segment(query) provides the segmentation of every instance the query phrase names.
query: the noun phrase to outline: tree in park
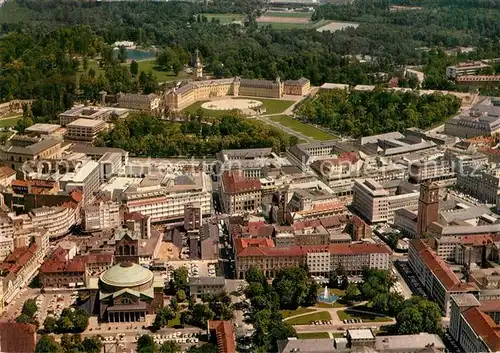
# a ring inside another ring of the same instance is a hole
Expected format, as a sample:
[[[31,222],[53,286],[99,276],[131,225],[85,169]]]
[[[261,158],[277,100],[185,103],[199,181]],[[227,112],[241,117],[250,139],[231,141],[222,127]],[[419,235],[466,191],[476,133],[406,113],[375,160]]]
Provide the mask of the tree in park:
[[[130,72],[134,77],[138,74],[139,70],[139,65],[136,60],[132,60],[131,64],[130,65]]]
[[[187,353],[218,353],[219,351],[218,346],[214,344],[210,343],[206,343],[199,346],[191,346],[187,351]]]
[[[118,50],[118,57],[117,55],[118,60],[120,63],[124,63],[127,59],[128,58],[128,54],[126,48],[124,46],[120,46]]]
[[[174,310],[172,308],[168,307],[164,307],[157,312],[153,325],[155,327],[162,328],[166,326],[167,326],[169,321],[175,318],[176,314]]]
[[[34,123],[32,119],[30,118],[23,117],[23,118],[17,121],[16,126],[16,130],[21,133],[22,133],[26,130],[25,129],[33,125]]]
[[[177,353],[182,351],[182,348],[180,344],[174,341],[166,341],[160,346],[159,351],[161,353]]]
[[[86,72],[88,68],[88,57],[86,56],[84,56],[82,60],[83,71],[84,70]]]
[[[57,324],[57,320],[53,317],[52,316],[48,316],[44,321],[43,325],[44,327],[44,331],[47,333],[51,333],[55,331],[56,329]]]
[[[188,271],[187,267],[183,266],[174,270],[172,275],[172,279],[174,287],[177,290],[181,289],[185,291],[188,289]]]
[[[398,313],[396,317],[398,334],[414,334],[424,332],[435,334],[439,334],[442,330],[441,321],[441,311],[437,303],[432,302],[419,297],[412,297],[412,298],[404,302],[402,310]]]
[[[42,336],[38,341],[35,347],[35,353],[63,353],[63,350],[60,344],[55,341],[51,336],[46,335],[42,335]]]
[[[158,351],[158,346],[156,342],[154,340],[152,336],[146,334],[141,336],[140,336],[137,342],[137,346],[136,351],[138,353],[157,353]]]
[[[351,304],[357,295],[358,293],[358,289],[355,283],[349,283],[345,291],[345,293],[343,297],[347,302],[347,303]]]
[[[185,291],[183,289],[179,289],[176,294],[176,297],[179,302],[183,302],[185,301],[187,296],[186,295]]]
[[[171,297],[170,302],[170,307],[175,311],[179,310],[178,309],[178,299],[177,301],[176,297]]]
[[[273,282],[272,286],[277,293],[280,299],[280,307],[283,309],[295,309],[300,306],[305,305],[307,301],[310,301],[309,291],[310,287],[313,283],[309,277],[305,269],[298,267],[284,269],[278,272]]]
[[[69,335],[64,333],[61,337],[61,345],[65,353],[66,352],[80,352],[83,350],[81,337],[79,334],[75,334]]]
[[[102,348],[102,343],[101,336],[92,336],[90,337],[86,337],[82,342],[82,346],[84,350],[84,352],[89,353],[100,353]]]
[[[22,311],[21,309],[21,314],[16,318],[16,322],[21,323],[26,323],[38,325],[38,323],[34,318],[34,316],[38,310],[38,308],[35,299],[27,299],[23,304]]]
[[[255,267],[250,267],[245,273],[245,278],[248,283],[254,283],[267,284],[267,280],[262,270],[260,270]]]
[[[365,268],[362,273],[362,278],[363,282],[359,288],[363,297],[369,300],[373,299],[377,294],[384,293],[388,294],[391,288],[395,282],[395,278],[391,274],[389,271],[376,269],[371,269]]]
[[[35,324],[36,326],[37,322],[33,318],[28,316],[29,315],[24,314],[20,314],[16,319],[16,322],[18,323],[22,323]]]

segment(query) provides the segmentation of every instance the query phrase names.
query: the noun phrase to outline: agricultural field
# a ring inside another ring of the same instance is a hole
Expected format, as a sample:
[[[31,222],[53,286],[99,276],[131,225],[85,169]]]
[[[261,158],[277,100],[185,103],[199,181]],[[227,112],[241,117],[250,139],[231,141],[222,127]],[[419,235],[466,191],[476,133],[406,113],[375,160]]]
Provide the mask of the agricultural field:
[[[266,12],[256,20],[260,26],[270,26],[275,29],[312,29],[327,28],[324,30],[328,30],[330,23],[335,22],[329,20],[311,21],[312,13],[308,12]]]
[[[296,12],[286,11],[281,12],[277,11],[269,11],[265,13],[266,16],[275,17],[281,17],[300,18],[306,18],[310,19],[312,15],[312,12]]]
[[[317,31],[321,32],[326,31],[334,32],[336,31],[343,30],[350,27],[352,28],[356,28],[360,25],[357,23],[348,22],[330,21],[326,21],[320,25],[315,27]]]
[[[220,21],[221,24],[228,24],[234,22],[243,22],[246,16],[243,14],[234,14],[230,13],[228,14],[210,14],[202,13],[201,15],[207,17],[208,21],[212,21],[212,19],[216,19]]]

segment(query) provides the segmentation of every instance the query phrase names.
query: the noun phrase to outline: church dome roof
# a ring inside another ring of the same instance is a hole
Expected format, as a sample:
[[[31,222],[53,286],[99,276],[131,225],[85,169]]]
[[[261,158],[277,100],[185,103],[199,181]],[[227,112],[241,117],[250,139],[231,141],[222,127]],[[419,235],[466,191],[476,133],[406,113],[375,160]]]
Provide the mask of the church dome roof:
[[[100,280],[105,284],[109,286],[115,287],[126,288],[134,287],[142,285],[153,280],[154,276],[151,271],[137,264],[128,262],[125,262],[114,266],[110,268],[106,271],[100,276]]]

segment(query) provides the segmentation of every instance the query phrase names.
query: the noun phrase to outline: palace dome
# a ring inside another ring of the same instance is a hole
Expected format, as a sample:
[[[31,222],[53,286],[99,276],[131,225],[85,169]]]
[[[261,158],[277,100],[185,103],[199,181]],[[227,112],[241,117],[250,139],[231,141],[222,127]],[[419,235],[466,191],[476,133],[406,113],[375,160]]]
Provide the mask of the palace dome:
[[[129,262],[125,262],[114,266],[105,271],[100,277],[101,282],[108,288],[118,290],[124,288],[135,288],[140,287],[142,288],[151,286],[154,278],[153,272],[137,264]],[[148,284],[150,286],[144,286]]]

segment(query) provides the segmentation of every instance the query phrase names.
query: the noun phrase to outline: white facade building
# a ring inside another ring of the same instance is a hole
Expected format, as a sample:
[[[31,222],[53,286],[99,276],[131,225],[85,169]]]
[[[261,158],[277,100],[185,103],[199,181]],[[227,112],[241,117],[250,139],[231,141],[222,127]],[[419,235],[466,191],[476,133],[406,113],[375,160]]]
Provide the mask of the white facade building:
[[[96,231],[116,228],[120,226],[121,222],[120,212],[120,208],[118,203],[110,200],[106,201],[99,201],[96,203],[88,205],[83,208],[83,223],[85,231]]]
[[[398,181],[382,183],[377,182],[372,179],[359,179],[355,181],[353,189],[353,199],[352,206],[362,217],[372,223],[385,222],[394,222],[394,215],[396,210],[403,208],[411,210],[416,210],[418,206],[419,191],[415,186],[407,183]]]

